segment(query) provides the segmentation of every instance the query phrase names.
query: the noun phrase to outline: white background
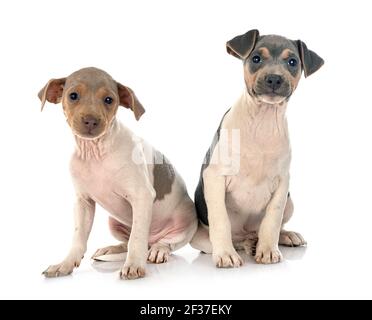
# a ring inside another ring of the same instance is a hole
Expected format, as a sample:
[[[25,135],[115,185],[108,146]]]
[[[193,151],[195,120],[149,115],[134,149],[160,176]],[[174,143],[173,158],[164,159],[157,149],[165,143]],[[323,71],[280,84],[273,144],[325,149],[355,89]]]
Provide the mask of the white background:
[[[308,298],[372,298],[371,239],[372,220],[371,201],[372,196],[371,143],[372,132],[371,77],[371,12],[368,1],[312,1],[308,3],[296,1],[113,1],[28,1],[0,1],[0,139],[1,143],[0,156],[0,298],[76,298],[159,299],[174,298],[197,299]],[[48,104],[42,114],[36,92],[51,78],[65,76],[82,67],[94,66],[104,69],[116,79],[134,90],[147,111],[138,124],[128,110],[121,109],[118,116],[124,123],[167,155],[185,179],[192,195],[198,179],[201,162],[222,116],[242,92],[244,87],[241,63],[225,52],[225,41],[252,28],[258,28],[262,34],[274,33],[302,40],[327,61],[322,69],[307,79],[303,79],[289,104],[288,114],[293,152],[291,191],[295,204],[295,214],[289,228],[301,232],[309,242],[308,249],[283,249],[285,260],[281,265],[269,266],[257,265],[247,258],[244,267],[234,270],[216,270],[209,256],[202,256],[189,247],[179,250],[168,265],[148,266],[148,278],[135,281],[119,281],[118,275],[119,264],[92,264],[88,257],[99,247],[115,243],[108,230],[106,212],[98,210],[86,257],[81,267],[69,278],[46,280],[40,274],[48,265],[59,262],[68,251],[72,233],[72,208],[74,196],[67,165],[74,145],[60,106]]]

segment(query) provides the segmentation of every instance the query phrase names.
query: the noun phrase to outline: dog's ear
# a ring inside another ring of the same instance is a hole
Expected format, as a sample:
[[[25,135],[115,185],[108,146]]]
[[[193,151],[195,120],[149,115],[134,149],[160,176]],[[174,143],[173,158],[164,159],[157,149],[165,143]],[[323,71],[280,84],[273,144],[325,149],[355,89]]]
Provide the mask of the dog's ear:
[[[118,90],[120,101],[120,105],[123,106],[132,110],[135,116],[136,120],[139,120],[141,116],[145,113],[145,109],[144,108],[134,93],[133,90],[119,83],[117,83]]]
[[[227,52],[232,55],[240,59],[244,60],[247,58],[254,48],[256,43],[259,36],[259,31],[255,29],[253,29],[242,35],[240,35],[232,39],[226,43]]]
[[[66,78],[62,78],[58,79],[53,79],[49,80],[45,86],[39,91],[38,96],[41,101],[41,112],[43,109],[46,101],[57,104],[61,101],[63,90],[64,85],[66,81]]]
[[[305,77],[307,77],[314,73],[324,64],[324,60],[314,52],[308,49],[305,43],[300,40],[296,41],[301,61],[302,67],[303,68]]]

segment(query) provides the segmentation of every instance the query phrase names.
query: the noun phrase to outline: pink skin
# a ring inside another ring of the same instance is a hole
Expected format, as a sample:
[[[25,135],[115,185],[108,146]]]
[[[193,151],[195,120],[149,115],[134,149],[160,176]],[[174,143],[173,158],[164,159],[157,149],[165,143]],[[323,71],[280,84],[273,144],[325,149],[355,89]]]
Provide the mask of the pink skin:
[[[113,160],[108,156],[98,161],[94,160],[94,154],[88,153],[89,147],[84,140],[84,152],[86,156],[76,153],[72,159],[70,170],[77,189],[82,191],[86,194],[94,201],[110,213],[109,225],[111,232],[117,240],[124,242],[129,240],[132,224],[132,208],[130,203],[131,199],[122,188],[122,181],[131,185],[131,179],[125,172],[125,163],[122,167],[119,174]],[[161,243],[167,245],[173,250],[183,245],[190,240],[191,234],[196,227],[197,222],[193,203],[187,194],[182,180],[176,171],[176,178],[173,183],[171,193],[166,195],[164,199],[154,201],[149,234],[149,247],[156,243]],[[148,171],[152,180],[153,166],[148,164]]]
[[[188,231],[192,222],[191,215],[188,217],[184,215],[177,215],[165,221],[161,220],[153,219],[150,228],[149,242],[149,246],[153,245],[160,242],[165,244],[174,245],[178,243],[184,236]],[[124,242],[128,241],[131,231],[131,227],[122,223],[111,217],[110,216],[109,223],[110,231],[117,240]],[[130,215],[129,211],[127,215]]]

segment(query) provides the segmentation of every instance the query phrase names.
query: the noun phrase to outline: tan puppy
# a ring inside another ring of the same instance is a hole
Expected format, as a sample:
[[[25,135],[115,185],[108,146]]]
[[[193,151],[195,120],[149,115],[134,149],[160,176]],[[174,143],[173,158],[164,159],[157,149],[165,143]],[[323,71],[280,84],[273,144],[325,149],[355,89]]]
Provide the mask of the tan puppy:
[[[69,275],[80,263],[87,248],[87,241],[92,227],[96,202],[110,213],[109,226],[113,236],[122,243],[98,250],[93,258],[108,254],[114,254],[129,251],[120,275],[124,279],[133,279],[145,276],[146,260],[155,263],[166,262],[171,252],[187,244],[195,233],[197,226],[197,220],[193,202],[189,197],[183,180],[173,167],[162,154],[137,137],[118,121],[115,116],[119,105],[130,108],[138,120],[145,111],[132,90],[115,81],[104,71],[94,68],[88,68],[77,71],[66,78],[50,80],[39,94],[43,107],[46,101],[53,103],[62,102],[63,110],[76,141],[76,150],[71,161],[71,170],[77,197],[75,211],[75,230],[72,246],[66,258],[59,264],[50,266],[43,274],[48,277]]]
[[[283,225],[292,217],[293,205],[289,192],[289,171],[291,155],[287,123],[285,113],[288,101],[297,86],[303,69],[306,77],[318,70],[324,62],[315,52],[308,50],[303,41],[292,41],[280,36],[259,36],[258,30],[251,30],[245,34],[234,38],[227,43],[227,52],[243,61],[246,89],[243,94],[223,118],[202,167],[200,180],[195,193],[195,203],[201,224],[191,243],[193,247],[208,253],[212,253],[215,264],[219,267],[237,267],[242,265],[242,259],[235,250],[245,249],[248,254],[254,253],[257,263],[278,263],[283,258],[277,245],[297,246],[304,245],[305,241],[300,234],[283,230]]]

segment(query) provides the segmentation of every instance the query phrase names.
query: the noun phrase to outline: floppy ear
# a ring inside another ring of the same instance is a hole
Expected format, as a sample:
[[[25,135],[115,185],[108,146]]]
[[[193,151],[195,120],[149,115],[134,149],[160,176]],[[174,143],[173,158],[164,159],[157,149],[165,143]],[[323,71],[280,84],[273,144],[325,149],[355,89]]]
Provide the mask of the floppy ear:
[[[245,60],[249,55],[252,51],[256,43],[259,36],[259,31],[255,29],[253,29],[242,35],[240,35],[232,39],[226,43],[227,52],[232,55],[240,59]]]
[[[297,44],[304,73],[305,77],[307,77],[314,73],[324,64],[324,60],[314,52],[308,49],[305,43],[300,40],[297,40]]]
[[[38,96],[41,101],[41,112],[43,109],[46,101],[57,104],[61,101],[63,91],[64,83],[65,85],[66,78],[62,78],[58,79],[53,79],[49,80],[47,84],[39,91]]]
[[[145,110],[144,108],[134,93],[130,88],[123,85],[119,83],[117,83],[118,90],[120,101],[120,105],[131,109],[133,112],[135,116],[136,120],[139,120],[142,115],[144,114]]]

